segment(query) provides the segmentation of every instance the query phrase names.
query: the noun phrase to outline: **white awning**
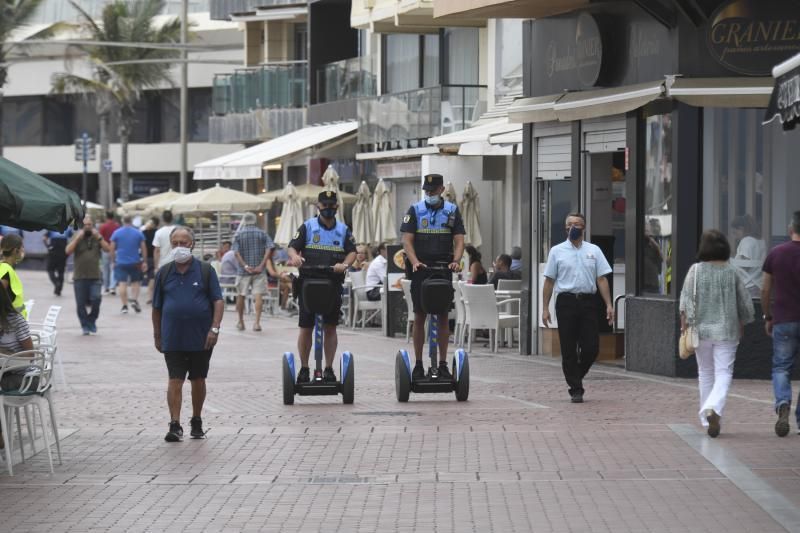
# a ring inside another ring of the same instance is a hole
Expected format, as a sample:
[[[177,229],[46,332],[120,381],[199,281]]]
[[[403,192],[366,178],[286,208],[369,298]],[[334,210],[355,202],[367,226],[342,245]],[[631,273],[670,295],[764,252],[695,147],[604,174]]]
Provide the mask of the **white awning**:
[[[553,95],[516,99],[511,105],[508,111],[509,121],[515,123],[524,123],[547,122],[556,120],[554,109],[555,104],[567,93]]]
[[[676,78],[672,84],[667,86],[667,95],[692,106],[701,107],[730,107],[734,108],[767,107],[773,87],[773,78]]]
[[[773,77],[776,78],[780,77],[788,73],[792,70],[796,68],[800,67],[800,54],[798,54],[775,66],[772,71]]]
[[[304,7],[287,7],[265,8],[258,8],[255,14],[251,13],[247,14],[234,14],[230,15],[231,21],[238,22],[276,21],[279,20],[289,20],[301,18],[305,18],[308,14],[308,8]]]
[[[507,118],[499,118],[475,125],[466,129],[430,138],[427,144],[437,146],[460,145],[465,143],[480,142],[487,142],[489,137],[494,134],[504,133],[510,131],[520,130],[522,125],[516,124],[509,124]]]
[[[664,80],[656,82],[652,82],[615,88],[567,93],[552,106],[557,120],[564,122],[589,119],[622,114],[635,110],[664,95],[665,89]]]
[[[209,180],[258,179],[262,178],[262,169],[265,164],[283,159],[318,145],[328,143],[345,136],[354,136],[358,127],[358,122],[348,122],[310,126],[232,154],[201,163],[195,166],[194,180]]]

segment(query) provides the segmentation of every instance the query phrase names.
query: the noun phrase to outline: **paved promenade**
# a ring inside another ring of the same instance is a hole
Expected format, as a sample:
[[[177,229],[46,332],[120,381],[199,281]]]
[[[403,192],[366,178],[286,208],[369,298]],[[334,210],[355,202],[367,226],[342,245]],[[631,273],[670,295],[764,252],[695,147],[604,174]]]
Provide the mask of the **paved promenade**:
[[[372,331],[342,330],[339,344],[356,355],[356,404],[344,407],[340,397],[300,397],[292,407],[281,404],[280,354],[295,347],[296,320],[268,317],[263,333],[236,332],[234,312],[226,312],[221,339],[212,359],[204,419],[209,438],[170,444],[163,441],[169,419],[165,403],[166,371],[162,356],[153,349],[149,305],[141,315],[120,315],[118,297],[104,297],[98,336],[81,337],[70,284],[57,299],[42,272],[22,272],[27,296],[36,299],[33,320],[40,320],[52,302],[65,306],[59,321],[59,341],[68,385],[56,394],[64,460],[51,477],[43,452],[15,467],[15,477],[0,472],[1,531],[246,531],[603,532],[760,532],[800,531],[800,439],[795,428],[784,440],[774,436],[770,384],[765,381],[735,381],[718,440],[707,439],[696,418],[696,382],[631,374],[612,366],[596,365],[586,381],[586,404],[570,404],[558,359],[518,356],[507,350],[492,355],[482,343],[472,347],[470,401],[458,404],[452,395],[413,395],[409,404],[398,404],[394,395],[394,355],[405,339],[387,339]],[[188,433],[189,397],[187,383],[182,422]]]

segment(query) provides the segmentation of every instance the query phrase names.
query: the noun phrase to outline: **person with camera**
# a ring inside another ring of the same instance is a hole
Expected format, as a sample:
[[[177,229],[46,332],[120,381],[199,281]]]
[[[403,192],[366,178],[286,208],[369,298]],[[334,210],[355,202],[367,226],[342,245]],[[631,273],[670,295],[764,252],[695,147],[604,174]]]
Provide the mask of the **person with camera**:
[[[86,215],[83,221],[83,230],[76,233],[64,250],[67,255],[74,255],[73,283],[79,321],[84,335],[97,334],[96,322],[99,313],[102,296],[102,288],[103,278],[100,265],[103,252],[109,252],[111,248],[109,244],[95,228],[91,216]],[[87,314],[87,307],[91,308]]]

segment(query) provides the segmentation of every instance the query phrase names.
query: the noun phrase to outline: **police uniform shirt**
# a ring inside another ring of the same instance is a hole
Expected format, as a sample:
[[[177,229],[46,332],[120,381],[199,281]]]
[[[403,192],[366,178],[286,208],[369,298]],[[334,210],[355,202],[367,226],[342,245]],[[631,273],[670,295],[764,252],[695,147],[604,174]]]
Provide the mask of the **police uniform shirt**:
[[[453,235],[462,235],[466,233],[461,213],[456,205],[446,201],[442,202],[434,208],[429,207],[424,200],[411,206],[404,217],[400,230],[403,233],[415,233],[414,250],[419,260],[424,263],[441,261],[450,262],[453,258]],[[446,235],[447,238],[440,241],[434,236]],[[444,233],[428,233],[441,230],[448,230]],[[417,215],[419,211],[422,215],[419,220]],[[425,242],[431,238],[431,243]]]
[[[613,272],[600,248],[594,244],[584,241],[580,247],[576,248],[571,241],[568,240],[551,248],[543,276],[555,280],[555,293],[579,293],[584,294],[595,293],[597,289],[597,278]]]
[[[325,226],[321,219],[316,217],[320,232],[310,237],[310,243],[314,248],[306,247],[309,241],[308,232],[309,223],[316,219],[310,219],[300,226],[289,245],[298,252],[302,252],[305,259],[305,264],[310,266],[315,265],[333,266],[337,263],[343,262],[347,255],[356,251],[355,240],[349,228],[344,224],[338,221],[331,227]],[[327,245],[323,244],[326,237],[330,240],[330,249],[326,249]],[[323,232],[327,233],[327,236],[323,236]],[[315,246],[314,242],[321,243]]]

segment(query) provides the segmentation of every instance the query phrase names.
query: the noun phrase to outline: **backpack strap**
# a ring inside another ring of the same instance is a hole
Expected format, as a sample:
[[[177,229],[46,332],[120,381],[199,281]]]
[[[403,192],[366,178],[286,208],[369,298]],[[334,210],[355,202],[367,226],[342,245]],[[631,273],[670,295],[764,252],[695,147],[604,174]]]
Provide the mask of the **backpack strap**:
[[[210,283],[211,271],[212,267],[211,264],[205,261],[200,261],[201,269],[201,276],[202,280],[205,290],[207,296],[210,296]]]

